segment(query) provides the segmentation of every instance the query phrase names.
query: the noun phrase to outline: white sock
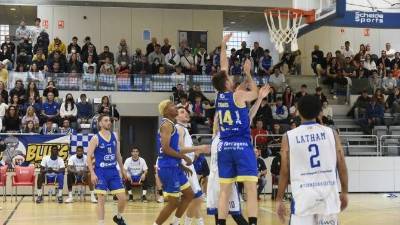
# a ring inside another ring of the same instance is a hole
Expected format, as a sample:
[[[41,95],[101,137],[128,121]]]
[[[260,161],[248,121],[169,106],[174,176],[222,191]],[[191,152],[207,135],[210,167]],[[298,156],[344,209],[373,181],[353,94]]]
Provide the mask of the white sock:
[[[95,195],[94,191],[90,191],[91,197],[95,197]]]
[[[130,195],[132,195],[132,190],[129,190],[128,193]]]
[[[170,224],[175,225],[179,225],[179,224],[180,220],[179,222],[180,218],[177,218],[174,214],[172,221],[172,223]]]
[[[99,220],[98,223],[100,225],[105,225],[104,220]]]
[[[42,189],[37,189],[37,194],[38,196],[42,196]]]
[[[72,191],[71,190],[68,194],[68,197],[71,198],[73,197]]]
[[[204,221],[202,217],[201,217],[197,219],[197,225],[204,225]]]
[[[121,219],[122,217],[120,213],[118,212],[116,216],[117,216],[118,219]]]
[[[192,218],[190,218],[186,216],[185,218],[185,222],[184,225],[191,225],[192,221]]]
[[[58,195],[56,196],[61,197],[63,193],[62,194],[62,190],[58,190]]]
[[[141,194],[145,196],[147,194],[147,190],[143,190],[142,192],[143,193]]]

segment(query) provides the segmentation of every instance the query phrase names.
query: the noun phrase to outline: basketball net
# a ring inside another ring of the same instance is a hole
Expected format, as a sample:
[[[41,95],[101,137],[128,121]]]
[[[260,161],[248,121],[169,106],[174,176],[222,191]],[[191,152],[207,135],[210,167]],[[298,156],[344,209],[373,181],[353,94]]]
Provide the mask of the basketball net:
[[[270,8],[272,9],[267,9],[264,13],[270,35],[270,39],[274,44],[279,53],[284,53],[284,45],[291,43],[291,51],[297,51],[298,49],[297,37],[299,30],[300,26],[302,25],[303,17],[306,17],[306,22],[309,23],[313,22],[310,21],[311,17],[310,12],[305,11],[296,9],[286,8]],[[283,19],[286,19],[286,26],[284,27]],[[277,19],[278,25],[274,24]]]

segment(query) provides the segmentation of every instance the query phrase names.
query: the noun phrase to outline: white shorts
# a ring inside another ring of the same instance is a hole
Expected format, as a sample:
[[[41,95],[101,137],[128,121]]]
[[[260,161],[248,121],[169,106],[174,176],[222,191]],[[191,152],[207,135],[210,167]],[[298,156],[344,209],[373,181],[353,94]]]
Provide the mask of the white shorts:
[[[325,215],[317,215],[303,216],[299,216],[291,214],[290,223],[289,225],[338,225],[338,216],[337,214]]]
[[[209,215],[213,215],[217,214],[218,210],[218,202],[219,198],[220,186],[218,172],[211,171],[208,179],[207,192],[207,214]],[[232,190],[231,195],[229,201],[229,213],[232,214],[241,214],[241,209],[239,197],[239,193],[237,187],[235,183],[233,183],[232,186]]]
[[[191,176],[187,176],[189,182],[192,189],[194,193],[194,198],[198,198],[202,196],[203,193],[202,192],[201,186],[200,186],[198,178],[193,164],[187,168],[190,168],[192,172],[192,174]]]

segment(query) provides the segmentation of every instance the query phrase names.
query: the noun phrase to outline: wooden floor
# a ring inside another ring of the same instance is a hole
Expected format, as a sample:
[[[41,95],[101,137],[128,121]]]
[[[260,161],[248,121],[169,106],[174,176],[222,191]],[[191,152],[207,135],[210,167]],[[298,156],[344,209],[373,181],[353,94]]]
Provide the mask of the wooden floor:
[[[25,197],[20,203],[13,202],[11,203],[9,197],[7,203],[0,202],[2,209],[0,212],[0,223],[6,225],[67,225],[97,225],[96,218],[96,205],[88,202],[75,202],[72,204],[59,204],[55,202],[49,202],[45,197],[45,203],[38,205],[32,202],[30,197]],[[350,202],[349,208],[340,216],[340,225],[400,225],[400,197],[391,199],[382,196],[384,194],[353,194],[349,196]],[[152,225],[156,216],[163,205],[152,202],[147,203],[135,202],[129,202],[127,209],[124,215],[128,225]],[[280,225],[274,212],[274,203],[268,198],[265,200],[260,201],[259,212],[259,225]],[[106,224],[114,224],[111,219],[116,208],[116,206],[113,202],[109,201],[106,206]],[[206,223],[212,225],[214,221],[212,217],[204,215]],[[226,224],[235,224],[231,219]]]

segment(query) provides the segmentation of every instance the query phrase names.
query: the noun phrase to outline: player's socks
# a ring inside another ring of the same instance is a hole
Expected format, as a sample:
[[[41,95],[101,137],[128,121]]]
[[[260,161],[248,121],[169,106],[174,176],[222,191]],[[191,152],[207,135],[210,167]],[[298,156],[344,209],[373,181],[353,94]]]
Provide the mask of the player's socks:
[[[62,197],[62,189],[59,189],[58,192],[57,196],[60,197]]]
[[[71,198],[73,197],[73,194],[71,190],[68,194],[68,197]]]
[[[197,219],[197,225],[204,225],[204,219],[201,217]]]
[[[99,220],[98,223],[98,225],[105,225],[104,220]]]
[[[117,213],[116,215],[118,219],[121,219],[122,217],[120,213]]]
[[[178,218],[175,216],[173,216],[172,221],[172,223],[170,224],[175,225],[179,225],[180,218]]]
[[[132,190],[129,190],[128,193],[130,195],[132,195]]]
[[[232,217],[236,223],[238,225],[248,225],[248,223],[244,217],[242,217],[244,216],[240,214],[238,215],[232,215]]]
[[[218,214],[215,214],[214,216],[215,220],[215,224],[218,225]]]
[[[146,196],[147,194],[147,190],[143,190],[142,192],[142,196]]]
[[[218,219],[218,221],[217,225],[226,225],[226,220],[224,219]]]
[[[185,222],[184,225],[191,225],[192,221],[192,218],[190,218],[186,216],[185,218]]]
[[[257,225],[257,217],[249,217],[249,225]]]
[[[38,196],[42,196],[42,189],[37,189],[37,194]]]

